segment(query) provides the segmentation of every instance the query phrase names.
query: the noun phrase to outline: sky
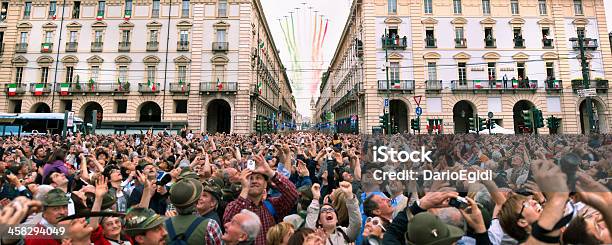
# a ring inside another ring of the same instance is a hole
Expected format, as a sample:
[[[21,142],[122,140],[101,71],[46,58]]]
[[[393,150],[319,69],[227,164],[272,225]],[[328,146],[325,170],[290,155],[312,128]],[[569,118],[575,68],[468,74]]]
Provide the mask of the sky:
[[[310,102],[311,98],[317,99],[319,92],[320,77],[329,65],[335,51],[349,12],[352,0],[260,0],[276,46],[280,53],[281,60],[287,69],[287,74],[292,83],[293,93],[296,99],[297,111],[303,116],[310,117]],[[293,24],[290,20],[293,15]]]

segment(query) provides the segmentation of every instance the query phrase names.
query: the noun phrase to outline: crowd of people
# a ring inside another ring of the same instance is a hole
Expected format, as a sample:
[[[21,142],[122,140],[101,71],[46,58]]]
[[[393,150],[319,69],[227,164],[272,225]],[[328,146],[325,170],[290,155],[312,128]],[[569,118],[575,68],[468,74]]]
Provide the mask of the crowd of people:
[[[0,244],[94,244],[98,245],[159,244],[329,244],[441,244],[611,244],[612,238],[609,229],[612,225],[612,181],[612,135],[553,135],[536,137],[524,135],[487,136],[467,135],[412,135],[374,136],[304,132],[258,135],[206,134],[184,130],[177,134],[145,132],[131,135],[99,135],[69,134],[66,138],[56,135],[39,135],[2,138],[0,170]],[[462,180],[382,179],[376,176],[375,171],[394,172],[411,169],[421,178],[424,170],[439,171],[492,172],[492,178],[475,181]],[[384,146],[407,151],[431,150],[431,162],[375,161],[372,148]]]

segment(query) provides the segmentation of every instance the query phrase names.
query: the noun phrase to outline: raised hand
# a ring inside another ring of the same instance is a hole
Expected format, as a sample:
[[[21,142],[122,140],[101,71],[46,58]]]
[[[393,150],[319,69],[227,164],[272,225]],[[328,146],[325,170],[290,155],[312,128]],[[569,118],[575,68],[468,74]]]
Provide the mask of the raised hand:
[[[108,181],[104,176],[100,175],[97,179],[95,185],[95,196],[98,197],[103,197],[108,191]]]
[[[272,177],[274,176],[274,170],[272,170],[266,161],[264,157],[260,154],[253,156],[253,160],[255,161],[257,167],[256,168],[253,172],[262,174],[266,175],[271,178]]]
[[[346,181],[343,181],[339,183],[339,187],[341,191],[345,193],[347,198],[351,198],[353,195],[352,188],[352,184]]]
[[[317,183],[316,183],[311,186],[311,190],[313,197],[314,200],[319,200],[321,195],[320,190],[320,185]]]
[[[478,207],[476,202],[472,199],[468,197],[466,197],[467,202],[468,200],[469,206],[467,209],[463,210],[464,209],[459,209],[459,210],[470,227],[472,227],[476,233],[482,233],[486,232],[486,229],[483,217],[479,208]]]

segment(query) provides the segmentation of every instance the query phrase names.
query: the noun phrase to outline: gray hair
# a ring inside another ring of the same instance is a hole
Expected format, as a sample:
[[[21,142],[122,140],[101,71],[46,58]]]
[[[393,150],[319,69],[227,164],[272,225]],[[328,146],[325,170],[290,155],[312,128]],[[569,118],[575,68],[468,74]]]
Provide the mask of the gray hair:
[[[45,197],[48,192],[53,189],[54,189],[54,187],[50,185],[39,185],[38,188],[38,192],[35,194],[34,199],[35,200],[37,200],[42,201]]]
[[[437,215],[443,223],[455,226],[463,230],[464,230],[465,226],[465,221],[461,213],[458,209],[451,207],[446,207],[448,208],[443,208],[438,211]]]
[[[240,225],[241,229],[248,235],[247,241],[254,241],[258,235],[261,229],[261,222],[259,216],[253,212],[245,209],[244,209],[239,213],[249,216],[249,219],[244,222]]]

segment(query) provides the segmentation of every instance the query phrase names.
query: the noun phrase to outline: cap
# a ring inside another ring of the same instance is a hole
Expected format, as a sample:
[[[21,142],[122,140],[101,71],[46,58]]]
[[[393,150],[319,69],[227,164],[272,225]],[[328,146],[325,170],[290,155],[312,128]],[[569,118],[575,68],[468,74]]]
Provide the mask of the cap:
[[[64,206],[68,205],[69,201],[69,197],[67,197],[65,192],[58,188],[56,188],[49,191],[44,198],[42,204],[46,207]]]
[[[156,227],[164,223],[164,218],[157,214],[152,210],[148,208],[133,208],[128,211],[125,217],[125,232],[132,237],[139,233]]]
[[[427,212],[416,214],[408,225],[406,234],[407,238],[407,244],[414,245],[444,245],[451,244],[461,238],[464,234],[463,230],[457,227],[443,223],[437,216]]]
[[[173,185],[170,190],[170,202],[174,205],[179,208],[185,208],[190,206],[196,203],[199,199],[201,195],[203,189],[202,185],[198,180],[191,178],[185,178],[180,180]]]
[[[202,183],[203,189],[203,191],[205,191],[209,193],[214,196],[217,201],[221,201],[222,194],[221,190],[221,186],[216,183],[215,184],[213,180],[208,180]]]
[[[180,174],[178,178],[178,180],[183,180],[181,179],[189,178],[198,180],[200,178],[198,174],[194,172],[189,170],[183,169]]]
[[[114,188],[109,188],[108,192],[104,195],[101,207],[102,210],[110,209],[115,203],[116,201],[116,192]]]

